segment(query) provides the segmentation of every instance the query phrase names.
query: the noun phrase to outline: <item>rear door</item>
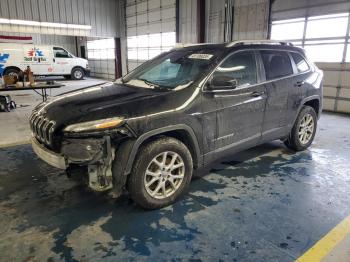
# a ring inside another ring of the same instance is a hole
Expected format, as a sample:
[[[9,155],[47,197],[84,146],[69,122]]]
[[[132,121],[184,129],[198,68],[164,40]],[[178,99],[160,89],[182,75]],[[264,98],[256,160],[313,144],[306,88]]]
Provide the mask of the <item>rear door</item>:
[[[289,103],[288,109],[289,109],[287,117],[289,121],[288,121],[290,126],[294,125],[294,121],[298,112],[299,107],[302,102],[303,98],[307,97],[307,91],[310,87],[310,83],[313,79],[310,65],[308,63],[304,57],[300,54],[296,52],[290,52],[292,59],[293,64],[295,73],[293,80],[293,87],[290,91],[289,96]]]
[[[266,79],[265,85],[267,93],[267,100],[262,131],[263,136],[266,140],[271,139],[275,139],[279,136],[285,135],[287,124],[288,100],[290,92],[293,87],[293,69],[291,60],[288,52],[275,50],[261,50],[260,52],[262,64],[265,72],[262,76]]]
[[[32,71],[36,75],[46,75],[51,73],[52,69],[52,52],[50,47],[48,46],[42,46],[24,45],[23,48],[24,56],[24,60],[25,66],[30,66]],[[25,68],[21,69],[24,70]]]
[[[226,149],[241,148],[245,148],[256,144],[260,139],[266,99],[265,88],[263,84],[259,84],[258,71],[258,66],[255,52],[248,50],[236,52],[229,56],[216,70],[213,75],[222,75],[234,78],[237,82],[237,88],[230,90],[226,90],[215,92],[214,96],[216,101],[217,129],[217,135],[215,145],[217,151],[220,152]]]

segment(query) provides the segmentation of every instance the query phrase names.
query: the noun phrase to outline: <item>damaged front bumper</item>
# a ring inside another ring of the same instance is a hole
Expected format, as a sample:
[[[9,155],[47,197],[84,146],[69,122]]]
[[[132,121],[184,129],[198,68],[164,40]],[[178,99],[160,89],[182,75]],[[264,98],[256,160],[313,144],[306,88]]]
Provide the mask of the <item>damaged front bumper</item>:
[[[53,152],[47,149],[38,142],[36,138],[33,137],[31,140],[33,150],[41,159],[50,165],[60,169],[64,169],[64,170],[68,167],[66,159],[61,155]]]
[[[40,143],[36,138],[32,138],[32,146],[35,153],[44,161],[50,165],[60,169],[68,170],[73,165],[87,168],[87,173],[89,180],[89,187],[95,191],[105,191],[113,188],[113,183],[112,164],[114,157],[115,148],[112,147],[110,136],[106,136],[102,138],[80,139],[71,138],[73,139],[67,139],[62,142],[61,153],[59,154],[48,149]]]

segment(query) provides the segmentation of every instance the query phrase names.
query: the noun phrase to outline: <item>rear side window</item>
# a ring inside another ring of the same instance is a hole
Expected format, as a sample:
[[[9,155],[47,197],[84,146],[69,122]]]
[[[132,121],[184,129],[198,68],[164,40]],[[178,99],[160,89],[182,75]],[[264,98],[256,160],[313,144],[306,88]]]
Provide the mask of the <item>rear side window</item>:
[[[283,51],[263,50],[262,49],[261,54],[265,70],[267,80],[270,80],[287,76],[293,74],[293,70],[291,62],[288,53]]]
[[[300,73],[308,71],[310,68],[308,64],[305,60],[300,54],[292,52],[291,54],[296,65],[298,72]]]

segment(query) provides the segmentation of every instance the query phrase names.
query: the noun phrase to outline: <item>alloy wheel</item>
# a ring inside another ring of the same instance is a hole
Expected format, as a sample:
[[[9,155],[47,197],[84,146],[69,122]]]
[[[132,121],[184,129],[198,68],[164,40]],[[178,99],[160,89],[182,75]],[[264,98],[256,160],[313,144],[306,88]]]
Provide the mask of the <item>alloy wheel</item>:
[[[304,145],[308,143],[311,139],[313,135],[314,131],[315,124],[312,115],[308,113],[302,119],[299,126],[298,135],[299,141]]]
[[[168,197],[174,194],[178,190],[182,183],[184,179],[185,171],[185,167],[184,162],[180,155],[174,152],[170,151],[165,151],[152,159],[146,170],[144,178],[144,185],[148,194],[152,197],[158,199],[163,199]]]

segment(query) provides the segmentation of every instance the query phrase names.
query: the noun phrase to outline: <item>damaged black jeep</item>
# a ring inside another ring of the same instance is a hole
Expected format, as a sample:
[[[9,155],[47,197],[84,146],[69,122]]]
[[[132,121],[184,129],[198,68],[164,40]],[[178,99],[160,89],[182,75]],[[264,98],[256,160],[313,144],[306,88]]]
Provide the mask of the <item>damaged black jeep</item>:
[[[74,91],[61,95],[50,101],[39,105],[33,112],[30,118],[30,124],[33,135],[32,144],[34,150],[41,159],[58,168],[67,170],[67,174],[72,177],[83,176],[92,190],[99,191],[111,191],[118,195],[125,189],[129,191],[131,198],[145,208],[160,208],[173,202],[183,193],[190,182],[193,170],[224,156],[273,140],[280,139],[289,147],[297,151],[306,149],[313,141],[322,106],[322,72],[306,58],[303,50],[286,43],[248,41],[223,44],[208,44],[177,47],[147,62],[116,82]]]

